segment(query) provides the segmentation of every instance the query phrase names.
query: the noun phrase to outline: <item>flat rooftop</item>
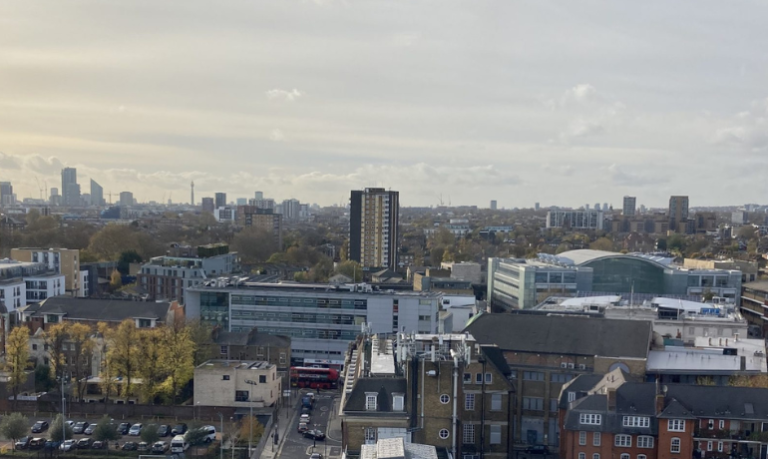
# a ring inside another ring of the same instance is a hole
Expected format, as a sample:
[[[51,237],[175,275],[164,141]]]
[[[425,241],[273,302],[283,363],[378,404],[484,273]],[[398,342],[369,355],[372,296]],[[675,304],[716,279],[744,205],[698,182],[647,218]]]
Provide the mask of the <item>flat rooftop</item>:
[[[725,355],[714,350],[703,350],[691,348],[668,347],[664,350],[649,351],[646,366],[648,372],[654,372],[672,374],[729,374],[743,372],[766,373],[765,355],[759,356]]]
[[[236,283],[227,283],[223,285],[215,279],[202,284],[184,289],[191,292],[218,291],[222,292],[241,293],[245,294],[258,291],[276,294],[283,293],[322,293],[360,296],[361,295],[387,295],[405,297],[436,298],[442,296],[440,292],[417,292],[386,290],[378,290],[371,284],[344,284],[340,285],[320,283],[275,283],[243,281]]]
[[[271,368],[275,366],[265,361],[243,361],[237,360],[213,359],[203,363],[196,368],[201,369],[214,369],[219,368],[223,369],[226,368],[242,370],[263,370]]]

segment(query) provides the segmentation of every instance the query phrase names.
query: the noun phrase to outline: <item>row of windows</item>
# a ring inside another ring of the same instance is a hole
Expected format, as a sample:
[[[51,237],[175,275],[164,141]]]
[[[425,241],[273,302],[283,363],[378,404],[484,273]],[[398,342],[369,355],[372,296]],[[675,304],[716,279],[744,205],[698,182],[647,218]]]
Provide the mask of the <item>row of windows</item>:
[[[350,325],[359,326],[367,320],[365,316],[326,314],[299,313],[283,312],[273,312],[233,309],[231,316],[233,320],[240,319],[300,323],[312,323],[329,324]]]
[[[354,340],[358,334],[358,330],[326,330],[312,329],[290,328],[265,327],[259,326],[259,331],[269,334],[284,335],[299,338],[312,338],[334,340]],[[245,331],[252,329],[249,327],[244,328],[239,328],[236,330]],[[235,331],[237,327],[233,327],[233,331]]]
[[[485,373],[485,379],[482,373],[475,373],[475,384],[483,384],[483,380],[487,384],[492,384],[492,373],[487,372],[489,373]],[[472,373],[463,373],[463,384],[471,384],[472,380]]]
[[[525,410],[544,411],[544,398],[534,397],[523,397],[523,409]],[[549,406],[548,408],[550,412],[557,412],[558,406],[558,399],[550,399]]]
[[[502,411],[502,394],[491,394],[491,404],[490,411]],[[465,410],[470,411],[475,409],[475,393],[469,393],[465,395]],[[449,402],[449,397],[445,394],[441,396],[441,402],[445,404]]]
[[[313,298],[289,297],[263,297],[248,295],[232,295],[232,304],[243,305],[285,306],[298,307],[319,308],[346,309],[367,310],[367,300],[339,299]]]
[[[587,458],[586,453],[582,452],[578,452],[578,459],[585,459]],[[620,455],[620,459],[631,459],[630,453],[629,455],[625,453]],[[636,459],[647,459],[647,456],[643,454],[636,455]],[[600,455],[599,453],[595,453],[592,455],[592,459],[600,459]]]

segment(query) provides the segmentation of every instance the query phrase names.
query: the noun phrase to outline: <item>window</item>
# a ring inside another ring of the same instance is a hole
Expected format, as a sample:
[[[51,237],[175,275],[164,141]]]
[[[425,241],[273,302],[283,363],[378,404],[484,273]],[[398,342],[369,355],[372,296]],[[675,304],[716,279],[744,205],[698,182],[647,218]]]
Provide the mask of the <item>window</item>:
[[[490,425],[490,444],[492,445],[497,444],[501,444],[501,425]]]
[[[485,383],[487,384],[491,384],[492,382],[492,373],[485,373]]]
[[[227,355],[228,353],[228,346],[224,345],[225,346],[220,346],[220,354],[223,355]]]
[[[446,429],[441,429],[439,432],[439,437],[444,440],[449,438],[449,431]]]
[[[376,429],[371,427],[367,427],[365,431],[365,443],[368,444],[375,444],[376,440]]]
[[[632,445],[632,439],[631,435],[628,435],[619,434],[615,435],[615,440],[614,445],[618,447],[631,447]]]
[[[668,431],[681,432],[685,432],[685,421],[680,419],[671,419],[669,420],[668,421]]]
[[[580,452],[578,455],[578,459],[586,459],[586,453]]]
[[[723,452],[723,442],[721,441],[719,442],[718,443],[718,452]]]
[[[595,452],[592,456],[592,459],[600,459],[600,454],[596,453]]]
[[[468,384],[471,383],[472,377],[471,373],[464,373],[463,376],[463,382],[464,384]]]
[[[482,384],[483,382],[483,377],[482,373],[477,373],[475,376],[475,383],[478,384]]]
[[[235,401],[238,402],[244,402],[248,401],[249,395],[248,391],[235,390]]]
[[[138,322],[138,328],[150,328],[151,326],[151,319],[139,319]]]
[[[543,411],[544,409],[543,403],[545,399],[536,397],[523,397],[523,409],[528,410]]]
[[[587,432],[583,431],[580,431],[579,434],[579,445],[584,446],[587,444]]]
[[[569,391],[567,397],[568,397],[566,401],[571,402],[575,401],[576,397],[576,393],[571,391]]]
[[[440,402],[443,404],[448,404],[450,401],[450,396],[447,394],[442,394],[440,397]]]
[[[491,397],[491,411],[501,411],[502,409],[502,394],[492,394]]]
[[[222,378],[224,380],[230,380],[230,375],[223,375]]]
[[[593,446],[601,446],[601,432],[593,432]]]
[[[623,427],[650,427],[650,418],[641,416],[623,416]]]
[[[475,406],[475,394],[465,394],[465,410],[474,410]]]
[[[471,424],[463,424],[463,444],[475,444],[475,426]]]
[[[550,399],[550,403],[549,410],[551,412],[557,412],[558,408],[558,399],[552,398],[554,399]]]
[[[32,350],[36,350],[38,349],[38,345],[36,344],[32,344]]]
[[[713,451],[713,443],[712,441],[708,441],[707,444],[707,451]]]
[[[637,456],[637,459],[647,459],[647,456],[643,454],[641,454]]]
[[[404,396],[402,395],[393,395],[393,411],[404,411]]]
[[[725,428],[725,421],[723,420],[719,420],[718,427],[721,431],[722,430]]]
[[[599,414],[593,414],[582,413],[580,416],[580,424],[595,425],[601,425],[601,420],[602,416]]]
[[[674,437],[671,440],[670,452],[673,453],[680,453],[681,447],[681,442],[680,438]]]
[[[526,371],[524,372],[523,373],[523,380],[538,381],[544,381],[544,372]]]
[[[654,444],[654,437],[650,436],[638,436],[637,439],[637,447],[640,448],[653,448]]]
[[[558,373],[554,373],[550,375],[550,378],[551,382],[560,383],[564,383],[569,381],[573,378],[571,374]]]
[[[630,455],[626,453],[624,453],[620,455],[620,459],[630,459]]]
[[[371,411],[375,411],[377,408],[377,395],[375,394],[367,394],[366,397],[366,410]]]

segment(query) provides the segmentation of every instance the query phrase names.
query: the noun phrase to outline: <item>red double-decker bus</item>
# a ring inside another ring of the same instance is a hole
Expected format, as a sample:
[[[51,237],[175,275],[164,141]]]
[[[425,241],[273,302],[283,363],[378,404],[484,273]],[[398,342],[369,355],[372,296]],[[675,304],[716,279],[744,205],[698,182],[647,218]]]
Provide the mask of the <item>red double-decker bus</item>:
[[[320,389],[336,389],[339,376],[338,370],[327,368],[301,367],[290,367],[290,378],[292,387]]]

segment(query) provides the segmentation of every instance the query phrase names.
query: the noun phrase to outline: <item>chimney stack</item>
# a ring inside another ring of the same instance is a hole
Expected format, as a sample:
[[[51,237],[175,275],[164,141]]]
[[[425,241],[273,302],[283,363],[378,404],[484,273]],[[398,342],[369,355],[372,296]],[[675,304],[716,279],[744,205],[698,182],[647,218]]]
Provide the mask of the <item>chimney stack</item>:
[[[663,411],[665,406],[665,399],[664,394],[658,394],[656,395],[655,400],[655,411],[656,415],[660,415]]]
[[[617,389],[612,387],[607,389],[607,397],[608,411],[613,412],[615,412],[617,407]]]

